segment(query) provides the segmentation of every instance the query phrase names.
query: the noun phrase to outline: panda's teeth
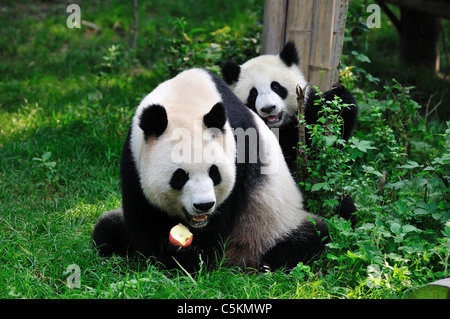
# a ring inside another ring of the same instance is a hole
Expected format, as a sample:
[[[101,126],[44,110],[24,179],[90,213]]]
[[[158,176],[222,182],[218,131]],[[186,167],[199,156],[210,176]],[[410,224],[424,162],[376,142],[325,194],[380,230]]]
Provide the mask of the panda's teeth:
[[[271,122],[275,122],[278,121],[278,117],[279,119],[278,115],[271,115],[273,116],[269,116],[268,115],[267,120],[269,123]]]
[[[206,215],[197,215],[192,217],[194,222],[199,222],[204,221],[209,217]]]

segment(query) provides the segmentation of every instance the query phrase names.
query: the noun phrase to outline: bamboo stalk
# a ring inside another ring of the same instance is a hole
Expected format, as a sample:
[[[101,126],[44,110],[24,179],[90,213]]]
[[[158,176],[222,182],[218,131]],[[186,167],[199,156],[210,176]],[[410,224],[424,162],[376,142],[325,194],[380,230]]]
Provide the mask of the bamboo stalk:
[[[302,165],[297,168],[301,173],[303,178],[305,176],[307,164],[308,162],[306,150],[304,147],[300,147],[300,145],[305,146],[306,144],[306,131],[304,119],[305,109],[305,96],[308,85],[308,84],[302,89],[300,85],[296,86],[297,101],[298,113],[298,117],[301,121],[299,122],[298,129],[297,158],[301,160]]]

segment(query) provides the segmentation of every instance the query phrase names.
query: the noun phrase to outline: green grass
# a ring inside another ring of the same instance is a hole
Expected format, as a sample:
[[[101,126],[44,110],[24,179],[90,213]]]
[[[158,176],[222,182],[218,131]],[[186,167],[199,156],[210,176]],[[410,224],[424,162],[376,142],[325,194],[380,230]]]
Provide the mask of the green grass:
[[[136,50],[129,50],[128,28],[133,23],[130,1],[111,0],[82,2],[82,18],[100,26],[101,32],[95,32],[84,25],[81,29],[67,29],[65,4],[18,1],[1,6],[0,16],[0,229],[0,298],[365,298],[404,298],[416,287],[448,274],[448,235],[440,217],[432,218],[430,212],[446,214],[449,209],[441,201],[449,195],[430,182],[428,198],[443,206],[426,211],[421,202],[423,190],[411,176],[418,172],[416,167],[393,176],[392,184],[401,180],[406,187],[392,190],[398,201],[391,200],[388,190],[383,198],[379,193],[379,178],[369,178],[387,167],[392,169],[399,158],[386,151],[357,154],[355,182],[365,178],[363,185],[352,185],[361,219],[355,230],[343,221],[331,219],[330,224],[334,243],[318,262],[310,266],[299,265],[290,273],[249,274],[233,269],[204,270],[192,277],[181,271],[167,271],[150,262],[138,262],[117,257],[106,259],[99,257],[92,245],[91,235],[97,219],[103,212],[120,206],[119,162],[122,147],[133,113],[141,98],[183,64],[178,61],[182,51],[188,49],[191,64],[216,63],[228,55],[240,54],[242,58],[257,51],[263,1],[241,1],[237,2],[203,1],[200,7],[193,1],[140,1],[138,42]],[[373,141],[374,145],[396,145],[383,125],[387,125],[379,111],[373,112],[372,106],[389,108],[388,100],[372,96],[362,96],[361,123],[357,131],[357,138]],[[440,124],[429,123],[429,129],[418,132],[427,138],[421,142],[430,152],[410,154],[421,164],[443,154],[446,145],[441,136],[443,129]],[[72,264],[79,265],[81,272],[81,288],[68,288],[66,268]],[[367,284],[369,264],[381,265],[381,281],[374,289]],[[202,56],[205,43],[212,40],[240,42]],[[188,24],[184,33],[170,22],[170,17],[185,17]],[[220,38],[210,33],[230,25],[230,31],[223,31]],[[232,51],[242,45],[247,53]],[[361,171],[362,165],[371,166],[373,170]],[[188,41],[184,34],[198,36]],[[377,118],[381,124],[376,132]]]

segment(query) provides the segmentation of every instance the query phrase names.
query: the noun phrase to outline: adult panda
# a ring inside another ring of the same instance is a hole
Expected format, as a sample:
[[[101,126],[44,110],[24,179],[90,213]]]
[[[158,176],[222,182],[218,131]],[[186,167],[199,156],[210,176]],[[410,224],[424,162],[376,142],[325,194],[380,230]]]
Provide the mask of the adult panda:
[[[299,140],[298,127],[296,86],[299,85],[303,88],[307,87],[305,95],[305,124],[317,124],[322,105],[315,105],[315,101],[320,98],[316,90],[309,86],[298,66],[299,58],[295,44],[291,41],[286,43],[279,55],[262,55],[249,60],[240,66],[232,61],[226,61],[222,66],[222,75],[225,81],[229,85],[240,100],[261,117],[269,128],[278,128],[279,142],[290,171],[294,174],[297,170],[297,147]],[[325,101],[333,101],[336,95],[342,99],[342,103],[349,105],[340,111],[340,115],[343,119],[342,138],[347,141],[352,135],[358,112],[358,106],[355,99],[349,91],[339,84],[335,84],[332,89],[324,93],[322,97]],[[342,216],[349,219],[356,210],[351,196],[345,196],[340,203],[339,209]],[[310,132],[306,131],[306,146],[311,147]]]
[[[93,237],[101,255],[140,253],[145,256],[155,258],[169,268],[175,268],[177,262],[188,271],[195,271],[202,261],[208,264],[221,259],[225,242],[225,264],[257,268],[267,265],[271,268],[293,267],[299,262],[307,262],[315,258],[323,251],[329,235],[327,227],[323,220],[305,211],[302,204],[302,198],[285,162],[276,137],[258,116],[252,112],[235,96],[224,82],[212,73],[202,69],[192,69],[184,72],[158,86],[142,100],[134,116],[123,150],[121,166],[122,209],[104,213],[95,226]],[[191,246],[181,248],[173,246],[168,240],[170,228],[179,223],[186,225],[194,236]]]

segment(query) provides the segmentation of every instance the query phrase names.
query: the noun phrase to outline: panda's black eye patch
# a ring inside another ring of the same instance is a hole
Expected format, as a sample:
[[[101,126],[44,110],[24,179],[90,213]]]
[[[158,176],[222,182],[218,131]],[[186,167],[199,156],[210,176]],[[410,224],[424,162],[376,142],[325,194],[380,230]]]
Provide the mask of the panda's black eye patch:
[[[247,103],[246,105],[251,109],[255,111],[256,111],[255,108],[256,99],[258,95],[258,93],[257,89],[253,87],[249,92],[249,95],[247,99]]]
[[[287,96],[287,92],[286,88],[282,86],[279,82],[275,81],[272,81],[270,87],[271,85],[271,89],[283,99],[285,99]]]
[[[274,91],[278,91],[280,88],[280,84],[278,82],[274,81],[271,83],[271,89]]]
[[[170,181],[170,185],[173,189],[180,190],[181,190],[186,183],[189,179],[189,174],[185,171],[183,169],[179,168],[174,172]]]
[[[221,181],[221,175],[219,170],[217,166],[216,165],[212,165],[209,169],[209,175],[214,184],[214,186],[219,185]]]

